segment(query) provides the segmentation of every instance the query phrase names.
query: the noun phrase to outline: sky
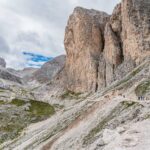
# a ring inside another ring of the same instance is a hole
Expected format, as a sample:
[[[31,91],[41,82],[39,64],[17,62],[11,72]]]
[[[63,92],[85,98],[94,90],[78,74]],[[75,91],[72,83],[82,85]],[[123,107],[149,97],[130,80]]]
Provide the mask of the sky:
[[[9,67],[17,69],[21,69],[25,67],[39,67],[45,62],[57,56],[65,53],[64,44],[63,45],[65,28],[69,16],[73,11],[74,7],[80,6],[85,8],[94,9],[107,12],[109,14],[111,14],[116,4],[120,2],[120,0],[0,0],[0,57],[3,57],[7,63],[7,67]]]

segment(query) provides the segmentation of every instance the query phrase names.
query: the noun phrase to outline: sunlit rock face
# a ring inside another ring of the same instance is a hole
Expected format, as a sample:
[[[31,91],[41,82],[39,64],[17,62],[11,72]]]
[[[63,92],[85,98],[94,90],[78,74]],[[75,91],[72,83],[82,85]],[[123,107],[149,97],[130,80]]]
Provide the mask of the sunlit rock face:
[[[105,13],[94,10],[90,10],[78,7],[77,6],[72,14],[69,19],[68,24],[66,28],[65,41],[65,46],[67,54],[66,65],[65,70],[66,68],[67,78],[67,87],[68,89],[76,92],[95,91],[97,88],[98,66],[100,54],[102,53],[104,45],[104,39],[103,37],[105,25],[109,17],[110,16]]]

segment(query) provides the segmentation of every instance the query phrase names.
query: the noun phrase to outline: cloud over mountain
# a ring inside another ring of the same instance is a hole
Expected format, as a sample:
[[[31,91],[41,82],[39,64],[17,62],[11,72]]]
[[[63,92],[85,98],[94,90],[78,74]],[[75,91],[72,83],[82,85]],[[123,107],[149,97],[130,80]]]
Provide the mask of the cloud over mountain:
[[[120,0],[115,0],[110,2],[110,0],[67,0],[63,1],[57,0],[16,0],[0,0],[0,7],[1,11],[0,18],[0,55],[5,58],[9,67],[21,68],[25,67],[28,63],[28,61],[22,52],[27,52],[45,56],[50,57],[54,57],[61,54],[65,53],[63,44],[64,34],[65,27],[70,13],[73,11],[74,7],[79,6],[101,10],[111,13],[113,8]]]

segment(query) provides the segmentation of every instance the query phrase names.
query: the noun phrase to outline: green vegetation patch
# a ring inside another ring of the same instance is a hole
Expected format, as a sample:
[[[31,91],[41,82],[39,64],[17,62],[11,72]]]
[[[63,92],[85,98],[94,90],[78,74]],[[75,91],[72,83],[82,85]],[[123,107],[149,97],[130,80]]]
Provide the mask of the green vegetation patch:
[[[143,95],[143,96],[148,92],[150,92],[150,80],[146,81],[145,81],[141,83],[141,84],[136,87],[135,92],[137,96],[139,96]]]
[[[27,102],[23,100],[17,99],[13,99],[10,103],[10,104],[18,106],[22,106],[26,104]]]
[[[83,93],[76,93],[72,91],[69,90],[67,91],[63,94],[61,95],[61,99],[79,99],[81,94]]]
[[[6,92],[4,90],[0,89],[0,93]]]
[[[44,120],[45,119],[46,119],[55,113],[55,110],[53,106],[47,103],[32,100],[28,101],[24,101],[20,99],[15,99],[11,101],[13,102],[7,103],[0,101],[0,104],[4,104],[2,105],[0,105],[0,110],[2,110],[0,113],[0,144],[6,141],[15,139],[15,138],[19,136],[22,130],[28,126],[29,124]]]
[[[132,77],[139,73],[143,68],[143,66],[141,67],[139,67],[132,72],[130,76],[132,76]]]
[[[47,118],[55,113],[55,111],[54,107],[46,103],[38,101],[31,100],[30,103],[31,104],[29,108],[30,115],[34,117],[35,117],[35,121],[39,121],[44,119]]]
[[[138,102],[130,101],[124,101],[120,103],[122,104],[120,105],[122,105],[126,108],[132,107],[133,105],[138,104],[140,104]]]
[[[5,103],[5,102],[1,100],[0,101],[0,105],[6,104]]]

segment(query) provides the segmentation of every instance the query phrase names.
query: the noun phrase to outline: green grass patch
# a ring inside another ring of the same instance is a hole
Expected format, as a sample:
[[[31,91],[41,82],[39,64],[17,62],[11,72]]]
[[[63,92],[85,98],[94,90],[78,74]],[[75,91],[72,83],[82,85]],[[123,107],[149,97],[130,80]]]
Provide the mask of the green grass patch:
[[[1,131],[10,132],[15,132],[13,131],[17,130],[16,135],[20,132],[18,131],[22,131],[20,130],[23,129],[20,125],[12,123],[10,124],[9,124],[5,126],[0,128]]]
[[[29,111],[31,116],[35,117],[35,120],[33,121],[39,121],[45,119],[49,117],[55,113],[55,111],[54,107],[46,103],[38,101],[30,100],[30,104],[31,104],[29,108]]]
[[[83,93],[76,93],[72,91],[68,90],[67,91],[59,97],[61,97],[61,99],[79,99],[81,94]]]
[[[0,134],[0,143],[2,143],[8,140],[12,140],[18,137],[23,129],[29,125],[29,124],[44,120],[48,118],[55,113],[55,110],[53,106],[49,104],[44,102],[36,101],[32,100],[26,101],[19,99],[13,99],[12,102],[7,103],[5,103],[10,105],[6,105],[4,110],[0,113],[0,130],[2,134]],[[0,103],[5,104],[3,101],[0,101]],[[3,107],[0,108],[3,109]],[[9,106],[12,105],[11,107]]]
[[[1,100],[0,101],[0,105],[2,105],[6,103],[7,102],[5,102]]]
[[[124,106],[125,106],[125,108],[131,107],[132,106],[136,104],[140,104],[138,102],[130,101],[124,101],[120,103]]]
[[[134,76],[140,72],[143,68],[144,67],[140,67],[136,69],[131,73],[131,76]]]
[[[135,92],[137,96],[143,96],[148,92],[150,92],[150,79],[149,81],[145,81],[141,83],[141,84],[136,87]]]
[[[29,104],[29,109],[27,111],[29,112],[30,118],[33,118],[32,121],[33,119],[33,122],[41,121],[42,120],[46,118],[47,118],[55,113],[55,110],[53,106],[47,103],[39,101],[31,100],[30,101],[26,101],[18,99],[13,99],[10,104],[15,105],[19,107],[20,106],[24,106],[25,104]]]
[[[27,102],[23,100],[17,99],[13,99],[10,104],[18,106],[22,106],[26,104]]]
[[[26,101],[18,99],[13,99],[10,104],[18,106],[23,106],[28,103],[29,104],[29,108],[28,113],[29,111],[31,116],[32,115],[34,117],[39,118],[43,118],[45,116],[47,117],[53,114],[54,114],[55,110],[54,107],[47,103],[39,101],[32,100],[28,101]]]

